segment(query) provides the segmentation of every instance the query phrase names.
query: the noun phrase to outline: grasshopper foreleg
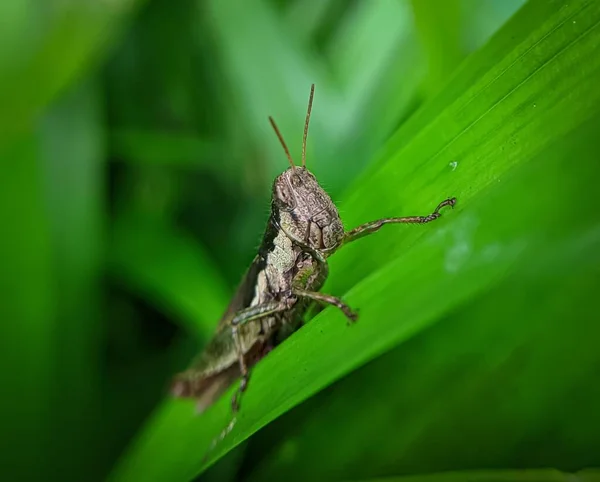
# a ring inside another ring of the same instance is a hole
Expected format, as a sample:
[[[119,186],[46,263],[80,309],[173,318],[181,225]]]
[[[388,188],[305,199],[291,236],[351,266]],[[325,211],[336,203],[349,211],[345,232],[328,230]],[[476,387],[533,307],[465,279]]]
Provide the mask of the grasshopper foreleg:
[[[294,244],[302,249],[312,256],[312,257],[317,263],[319,267],[318,271],[319,275],[316,284],[321,284],[328,276],[329,272],[329,268],[327,260],[323,253],[309,245],[307,240],[300,239],[289,232],[277,223],[275,223],[276,228],[281,230]],[[310,231],[311,222],[308,222],[305,238],[308,239]]]
[[[331,295],[324,294],[319,292],[306,291],[301,289],[293,289],[293,294],[299,297],[309,298],[311,300],[332,305],[340,309],[348,319],[348,324],[355,322],[358,318],[357,312],[353,310],[341,300]]]
[[[421,224],[428,223],[440,217],[440,210],[446,206],[454,206],[456,202],[456,198],[449,198],[440,203],[432,213],[426,216],[416,216],[400,217],[386,218],[366,223],[355,228],[345,233],[343,243],[346,244],[362,237],[373,233],[379,230],[384,224],[397,223],[416,223]]]

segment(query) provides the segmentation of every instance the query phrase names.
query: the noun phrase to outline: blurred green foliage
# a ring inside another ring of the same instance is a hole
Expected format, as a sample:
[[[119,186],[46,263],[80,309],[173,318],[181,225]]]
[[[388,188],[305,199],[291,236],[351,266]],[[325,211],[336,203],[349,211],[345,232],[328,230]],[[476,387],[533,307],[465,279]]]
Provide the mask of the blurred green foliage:
[[[165,398],[167,382],[205,342],[256,249],[266,222],[271,181],[287,164],[266,118],[273,114],[291,150],[298,157],[309,85],[317,84],[308,148],[308,164],[337,203],[347,228],[383,216],[428,213],[443,197],[457,196],[460,204],[433,225],[392,227],[347,247],[331,259],[331,276],[324,290],[343,297],[361,312],[361,322],[348,329],[337,311],[325,309],[257,366],[235,430],[211,454],[211,467],[200,480],[569,480],[567,472],[600,465],[598,285],[600,281],[600,221],[594,191],[600,174],[599,3],[589,0],[463,0],[234,0],[61,1],[5,0],[0,3],[0,218],[5,226],[0,240],[1,400],[0,479],[9,480],[190,480],[202,472],[205,449],[229,419],[227,396],[199,418],[190,403]],[[400,477],[433,472],[549,467],[555,471],[461,473]],[[597,472],[579,472],[580,480],[597,480]]]

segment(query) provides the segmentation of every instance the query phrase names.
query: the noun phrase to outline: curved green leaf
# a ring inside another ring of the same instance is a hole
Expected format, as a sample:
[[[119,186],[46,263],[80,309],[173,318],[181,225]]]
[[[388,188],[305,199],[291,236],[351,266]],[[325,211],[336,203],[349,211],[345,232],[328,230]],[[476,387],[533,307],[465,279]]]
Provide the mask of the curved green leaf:
[[[0,47],[0,103],[3,107],[0,123],[0,142],[7,142],[32,128],[33,124],[53,98],[87,70],[94,60],[98,60],[121,29],[122,22],[126,20],[136,6],[138,0],[122,0],[94,3],[70,1],[48,3],[41,6],[32,1],[8,0],[2,3],[3,25],[12,27],[0,31],[0,40],[3,45],[11,45],[8,49]]]
[[[271,427],[255,442],[272,450],[255,455],[253,471],[246,480],[307,480],[316,466],[323,480],[341,480],[393,473],[414,473],[484,467],[544,466],[575,467],[597,464],[600,416],[596,408],[600,387],[593,382],[600,358],[597,348],[600,337],[600,329],[595,322],[600,306],[594,295],[600,273],[600,222],[593,206],[594,190],[579,190],[586,177],[596,178],[600,171],[588,149],[600,144],[593,140],[599,124],[599,116],[572,135],[563,139],[513,175],[509,181],[487,191],[486,196],[436,236],[425,235],[425,244],[440,236],[448,242],[435,276],[421,275],[418,264],[379,294],[388,305],[386,332],[390,345],[396,341],[396,330],[406,330],[400,345],[332,386]],[[398,263],[426,262],[415,245]],[[570,174],[570,154],[582,163]],[[378,314],[384,315],[386,307],[380,306]],[[459,277],[451,282],[455,270]],[[427,320],[419,318],[429,311]],[[354,346],[347,353],[360,349]]]
[[[164,222],[153,219],[149,221],[140,215],[128,214],[118,219],[113,230],[111,247],[109,255],[109,266],[114,276],[134,289],[145,294],[159,308],[174,315],[175,319],[186,325],[190,332],[196,334],[202,339],[210,335],[214,327],[214,321],[219,319],[227,304],[226,296],[227,290],[226,285],[219,272],[201,246],[189,236]]]
[[[458,472],[432,474],[398,477],[391,477],[365,480],[357,482],[466,482],[571,482],[575,481],[582,482],[595,482],[600,481],[600,470],[596,469],[587,469],[572,473],[563,472],[553,469],[532,469],[528,470],[509,470]]]
[[[595,158],[599,146],[600,92],[597,88],[600,5],[596,2],[572,1],[567,4],[539,0],[528,4],[482,49],[470,57],[440,95],[421,110],[397,133],[372,169],[361,178],[340,208],[348,227],[383,215],[424,214],[445,196],[456,195],[460,204],[430,226],[392,227],[347,247],[332,259],[332,275],[326,291],[343,294],[348,303],[361,310],[361,322],[348,329],[340,313],[328,308],[271,354],[256,368],[234,431],[211,452],[212,461],[291,408],[362,365],[437,324],[442,327],[452,312],[487,293],[502,292],[514,285],[528,289],[545,277],[556,309],[544,307],[531,325],[508,325],[518,330],[491,356],[490,367],[500,363],[518,340],[531,343],[549,316],[554,328],[540,350],[546,360],[565,331],[566,312],[573,311],[580,327],[597,309],[589,292],[598,267],[599,220],[594,205],[593,180],[598,178],[600,168]],[[188,480],[203,469],[202,458],[211,441],[229,421],[229,399],[225,397],[201,417],[194,415],[192,402],[168,401],[159,409],[113,473],[113,480]],[[501,306],[519,322],[517,309],[524,305],[518,291],[509,291],[511,299],[493,297],[476,310],[465,330],[493,339]],[[598,343],[599,332],[588,325],[586,336],[569,338],[570,352],[583,342],[568,371],[570,375],[599,362],[589,347]],[[541,383],[546,395],[565,394],[568,384],[553,386]],[[545,401],[544,395],[523,406],[527,413],[534,413]],[[407,444],[419,429],[418,420],[405,433]],[[490,326],[473,322],[490,317]],[[535,363],[529,377],[541,368]],[[564,279],[551,273],[565,273]]]
[[[189,134],[174,134],[162,131],[121,128],[113,131],[110,136],[112,153],[116,157],[132,163],[183,166],[201,166],[209,169],[215,166],[209,162],[213,159],[224,156],[222,147],[216,142]]]

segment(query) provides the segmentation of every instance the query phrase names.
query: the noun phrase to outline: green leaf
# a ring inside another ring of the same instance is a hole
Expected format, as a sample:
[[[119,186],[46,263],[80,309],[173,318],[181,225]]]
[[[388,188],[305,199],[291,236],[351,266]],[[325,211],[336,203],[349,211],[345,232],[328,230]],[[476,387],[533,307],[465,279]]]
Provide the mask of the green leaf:
[[[3,168],[0,180],[0,219],[5,230],[0,243],[0,315],[2,319],[1,382],[6,394],[1,407],[3,434],[10,443],[2,454],[3,476],[12,480],[32,480],[52,478],[59,473],[62,480],[82,480],[82,472],[97,473],[106,462],[105,450],[98,436],[98,363],[100,358],[98,320],[98,279],[102,238],[102,178],[103,141],[98,88],[89,78],[70,90],[74,80],[83,78],[90,67],[101,57],[135,4],[129,0],[102,2],[6,0],[0,4],[0,106],[0,164]]]
[[[444,1],[434,0],[417,1],[413,0],[411,3],[414,13],[416,26],[419,32],[420,39],[427,54],[428,66],[428,76],[427,83],[430,90],[435,92],[445,85],[447,79],[453,72],[464,56],[465,50],[461,42],[461,34],[463,30],[460,20],[462,2],[458,0],[449,0]]]
[[[30,0],[6,0],[1,7],[0,14],[5,13],[7,17],[2,16],[4,25],[14,24],[20,26],[0,30],[0,43],[12,48],[0,50],[0,103],[3,107],[0,119],[0,143],[16,138],[29,130],[48,104],[77,78],[81,77],[105,51],[118,33],[123,22],[133,10],[138,0],[119,0],[93,3],[72,1],[54,2],[40,6]]]
[[[378,478],[361,481],[357,482],[466,482],[570,482],[574,481],[583,482],[596,482],[600,480],[600,470],[594,469],[587,469],[572,473],[563,472],[553,469],[531,469],[527,470],[500,470],[492,471],[443,473],[411,476]]]
[[[49,218],[52,238],[55,297],[58,318],[53,322],[56,333],[47,341],[54,345],[57,371],[53,386],[55,409],[53,415],[56,430],[61,432],[65,445],[53,444],[58,453],[70,452],[78,464],[56,457],[72,470],[76,467],[80,474],[103,463],[99,457],[91,455],[90,446],[94,447],[101,426],[94,415],[100,410],[101,372],[97,367],[102,355],[101,332],[104,320],[99,314],[102,303],[100,292],[102,255],[104,246],[103,172],[106,147],[102,106],[103,98],[97,81],[89,80],[79,84],[64,95],[45,112],[40,127],[40,160],[43,164],[44,172],[47,214]]]
[[[593,295],[600,266],[600,223],[595,204],[595,181],[600,174],[596,157],[600,144],[600,92],[597,88],[600,6],[597,2],[540,0],[528,3],[479,51],[468,59],[437,97],[427,104],[398,131],[372,168],[359,179],[339,207],[348,227],[383,216],[426,213],[445,197],[455,195],[459,200],[456,210],[449,210],[433,225],[387,227],[380,233],[352,244],[331,258],[331,279],[324,291],[342,294],[349,304],[360,309],[361,321],[348,329],[341,314],[328,308],[257,365],[234,430],[210,453],[212,462],[282,414],[359,367],[391,350],[403,361],[412,339],[431,344],[412,361],[442,367],[454,355],[471,354],[472,360],[433,379],[433,369],[401,372],[408,381],[399,393],[415,398],[399,409],[407,423],[395,426],[401,444],[386,444],[375,468],[381,472],[389,461],[399,459],[410,468],[427,462],[427,446],[419,445],[420,430],[427,430],[428,442],[434,440],[439,426],[444,439],[435,464],[444,465],[443,450],[455,444],[451,436],[464,427],[452,426],[453,417],[463,405],[466,415],[485,405],[490,392],[498,397],[497,410],[508,407],[505,416],[479,411],[467,433],[480,436],[500,429],[501,435],[486,459],[486,453],[466,459],[479,466],[502,465],[504,447],[518,447],[520,430],[501,423],[507,420],[531,421],[529,427],[544,431],[550,415],[578,389],[577,404],[559,421],[561,435],[575,423],[572,435],[585,459],[600,441],[594,430],[598,418],[594,405],[599,389],[585,384],[600,360],[596,349],[600,334],[593,320],[598,307]],[[227,395],[200,418],[193,413],[193,403],[165,401],[115,469],[113,480],[188,480],[203,469],[204,450],[230,419]],[[300,479],[306,472],[292,472],[307,461],[276,452],[255,475],[258,480],[277,473],[276,467],[286,467],[286,475]],[[339,460],[353,455],[357,440],[338,431],[336,441]],[[524,345],[525,363],[511,354]],[[370,471],[369,465],[359,458],[352,467]],[[331,445],[320,446],[322,457],[331,452]],[[440,385],[448,388],[447,398],[440,397]],[[332,462],[328,474],[342,470]],[[532,307],[531,296],[541,302]],[[384,412],[379,424],[388,423]],[[368,415],[359,422],[366,427]],[[364,454],[374,456],[374,448]]]
[[[260,150],[262,162],[266,167],[261,189],[266,190],[275,175],[281,172],[284,161],[281,148],[267,121],[269,115],[274,117],[294,158],[298,163],[310,83],[316,83],[315,102],[307,151],[310,166],[335,193],[353,179],[407,111],[423,71],[414,68],[418,61],[415,33],[410,23],[410,7],[394,0],[360,3],[336,23],[333,37],[326,47],[326,56],[320,56],[301,34],[290,36],[290,30],[297,31],[290,15],[281,15],[264,0],[251,0],[241,3],[229,0],[212,0],[207,3],[216,37],[219,41],[221,61],[228,76],[234,80],[233,108],[228,117],[236,120],[230,124],[236,127],[242,118],[248,127],[238,134],[247,142],[254,141]],[[244,156],[243,162],[247,163],[248,145],[242,143],[244,150],[237,156]],[[313,6],[299,5],[304,12],[318,13]],[[345,169],[339,170],[340,159],[344,159]],[[330,65],[333,72],[329,75],[325,69]],[[313,161],[317,146],[319,157]]]
[[[340,381],[264,433],[273,451],[261,453],[249,480],[271,480],[274,475],[286,480],[305,480],[316,466],[324,480],[340,480],[392,473],[414,473],[494,466],[509,467],[521,465],[579,467],[597,463],[599,413],[595,408],[600,392],[598,384],[591,384],[600,356],[595,348],[600,340],[600,331],[594,322],[599,306],[593,295],[600,272],[600,226],[597,213],[582,206],[592,201],[592,191],[576,193],[584,178],[600,174],[588,150],[600,121],[600,116],[514,173],[509,181],[491,189],[473,206],[418,245],[350,291],[347,297],[353,306],[380,307],[370,317],[384,332],[381,337],[365,336],[374,351],[373,343],[381,343],[379,350],[394,349]],[[427,244],[445,244],[441,258],[434,254],[437,268],[433,274],[424,254]],[[577,174],[569,174],[569,157],[572,153],[581,161]],[[360,345],[346,346],[347,354],[360,352]],[[370,303],[351,300],[370,296]],[[572,219],[574,210],[581,214],[581,219]],[[388,323],[381,323],[376,316],[387,317]],[[398,275],[387,274],[392,268]]]
[[[600,99],[600,91],[591,80],[598,66],[594,52],[597,41],[597,6],[595,2],[576,2],[560,8],[561,3],[535,1],[528,4],[482,49],[471,56],[440,95],[421,109],[400,128],[367,173],[354,183],[341,205],[345,227],[350,228],[375,218],[402,215],[420,214],[435,207],[440,200],[455,195],[462,206],[467,205],[487,187],[505,181],[505,174],[516,165],[530,159],[557,139],[576,127],[595,113]],[[385,235],[368,237],[342,250],[331,260],[331,273],[342,272],[345,276],[332,276],[326,290],[341,294],[412,245],[425,230],[411,227],[400,229],[385,228]]]
[[[154,218],[146,219],[142,215],[128,214],[118,219],[113,230],[109,263],[112,274],[130,288],[143,294],[159,308],[170,314],[188,328],[190,332],[205,339],[213,331],[215,320],[219,319],[227,304],[227,287],[219,272],[201,246],[188,235]]]
[[[0,332],[4,349],[0,350],[0,361],[2,368],[2,384],[7,394],[16,394],[20,396],[6,396],[3,401],[0,419],[4,436],[12,442],[1,454],[0,463],[9,476],[26,480],[34,480],[43,476],[46,458],[41,458],[35,466],[30,461],[30,453],[47,454],[52,430],[52,388],[55,370],[54,352],[51,340],[56,314],[53,297],[54,291],[50,227],[45,210],[43,192],[40,188],[42,181],[37,138],[30,134],[0,151],[0,162],[4,167],[3,174],[9,182],[3,183],[0,193],[0,218],[7,228],[0,238],[0,316],[3,321]]]
[[[131,129],[117,129],[111,133],[111,146],[113,155],[126,161],[143,164],[147,163],[152,164],[182,166],[192,166],[213,167],[210,161],[223,155],[216,144],[208,140],[202,139],[196,136],[147,130]]]
[[[346,297],[351,305],[361,307],[362,321],[367,318],[374,323],[356,336],[340,333],[346,357],[381,353],[394,346],[393,351],[345,379],[292,420],[291,437],[272,442],[273,452],[265,454],[250,480],[269,480],[274,474],[287,480],[302,480],[312,472],[304,461],[311,459],[326,481],[388,473],[405,473],[487,466],[513,466],[525,457],[528,463],[583,466],[595,463],[595,449],[600,439],[595,428],[600,421],[594,405],[600,392],[588,383],[600,358],[596,349],[600,332],[593,322],[599,305],[592,296],[600,270],[598,214],[581,207],[592,200],[593,193],[576,193],[583,177],[595,178],[599,169],[578,145],[588,147],[600,120],[598,116],[576,135],[563,140],[561,150],[547,150],[514,174],[511,180],[488,191],[486,196],[442,228],[351,290]],[[304,370],[314,374],[310,361],[296,361],[296,378],[305,383]],[[313,320],[306,328],[330,333],[329,318]],[[571,152],[583,161],[579,173],[567,175]],[[311,350],[334,351],[312,338]],[[329,358],[328,374],[343,362]],[[572,220],[575,208],[581,213],[581,220]],[[532,454],[524,455],[527,446],[535,447]],[[530,188],[536,191],[535,199],[528,194]],[[264,437],[278,440],[275,432]],[[271,369],[271,376],[285,377]],[[569,449],[560,443],[568,438]],[[568,222],[569,232],[560,229]],[[335,443],[335,452],[326,450]],[[269,387],[271,397],[278,395]]]
[[[105,462],[90,449],[96,441],[99,390],[99,305],[98,294],[100,257],[102,245],[102,178],[99,174],[102,168],[103,141],[97,85],[88,81],[66,95],[46,112],[37,131],[4,149],[0,161],[5,162],[7,183],[0,190],[3,194],[0,204],[5,210],[0,216],[8,228],[1,247],[3,274],[0,304],[7,331],[1,336],[9,349],[2,351],[2,383],[8,393],[18,394],[1,409],[8,419],[2,423],[8,437],[13,441],[8,456],[10,463],[7,473],[14,480],[47,476],[50,466],[64,474],[63,479],[80,478],[82,472]],[[40,456],[39,463],[32,467],[29,459],[20,460],[21,454]],[[59,457],[67,450],[74,460]],[[58,430],[62,437],[54,440]],[[19,440],[25,435],[24,446]]]

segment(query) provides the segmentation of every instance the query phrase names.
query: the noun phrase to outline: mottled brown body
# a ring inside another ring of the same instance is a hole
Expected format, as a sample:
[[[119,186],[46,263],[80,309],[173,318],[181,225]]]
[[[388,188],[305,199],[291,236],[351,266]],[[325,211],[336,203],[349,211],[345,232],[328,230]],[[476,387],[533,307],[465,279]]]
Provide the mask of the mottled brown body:
[[[270,303],[281,303],[285,309],[238,326],[238,334],[241,351],[246,357],[246,365],[251,366],[280,341],[277,337],[283,324],[291,325],[289,332],[300,325],[307,303],[294,294],[294,288],[310,291],[318,291],[327,277],[326,269],[306,251],[307,247],[317,250],[325,257],[331,253],[340,245],[344,235],[343,226],[337,210],[330,198],[320,187],[313,174],[304,168],[296,167],[287,170],[274,181],[271,215],[260,249],[228,309],[221,320],[213,337],[203,352],[187,371],[178,376],[172,390],[177,396],[197,398],[200,412],[208,406],[241,375],[235,341],[231,329],[231,322],[238,311],[245,308],[264,306]]]
[[[172,389],[175,396],[196,398],[200,412],[207,408],[237,379],[241,377],[240,386],[232,402],[234,411],[238,410],[241,393],[246,389],[249,378],[248,369],[268,353],[271,349],[299,327],[308,304],[312,301],[334,305],[341,309],[351,323],[357,319],[357,314],[337,298],[319,292],[328,274],[327,257],[344,244],[376,231],[388,223],[426,223],[438,218],[440,208],[455,205],[455,198],[444,200],[431,215],[384,219],[370,222],[345,233],[337,208],[311,172],[305,168],[305,146],[314,90],[313,86],[305,125],[302,158],[302,167],[294,165],[288,150],[273,120],[271,121],[292,166],[276,178],[273,185],[271,213],[260,249],[221,320],[213,337],[201,355],[195,360],[190,368],[176,377]]]

